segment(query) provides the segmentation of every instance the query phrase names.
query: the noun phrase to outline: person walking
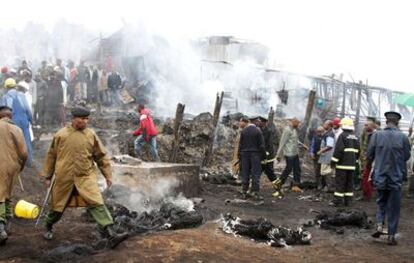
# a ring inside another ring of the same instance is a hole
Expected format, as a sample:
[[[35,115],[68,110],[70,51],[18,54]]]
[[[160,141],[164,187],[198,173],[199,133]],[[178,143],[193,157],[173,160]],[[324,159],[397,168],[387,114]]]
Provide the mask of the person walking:
[[[54,137],[46,157],[43,176],[46,178],[45,183],[49,187],[54,175],[54,184],[52,185],[50,210],[45,219],[46,232],[44,234],[44,238],[48,240],[52,240],[54,236],[53,227],[61,218],[66,208],[71,206],[78,207],[86,206],[89,212],[98,225],[98,230],[102,238],[107,240],[107,246],[113,248],[127,238],[127,234],[117,234],[113,228],[114,222],[110,213],[105,205],[99,189],[95,162],[105,179],[107,187],[112,186],[112,173],[111,166],[107,151],[96,134],[92,129],[87,128],[90,112],[87,108],[77,107],[72,110],[72,123],[58,131]]]
[[[12,123],[12,109],[6,106],[0,106],[0,186],[0,246],[5,245],[8,238],[8,226],[12,217],[11,202],[12,192],[15,181],[20,172],[24,169],[25,163],[28,157],[24,137],[21,129]]]
[[[372,135],[368,148],[367,155],[367,161],[370,166],[375,160],[374,167],[374,184],[377,191],[377,211],[376,216],[377,230],[372,236],[378,238],[383,232],[384,225],[387,218],[388,230],[388,245],[398,245],[395,236],[398,231],[402,194],[403,170],[410,157],[410,145],[408,137],[400,131],[398,127],[401,116],[398,112],[390,111],[385,113],[387,127],[383,130],[378,131]]]

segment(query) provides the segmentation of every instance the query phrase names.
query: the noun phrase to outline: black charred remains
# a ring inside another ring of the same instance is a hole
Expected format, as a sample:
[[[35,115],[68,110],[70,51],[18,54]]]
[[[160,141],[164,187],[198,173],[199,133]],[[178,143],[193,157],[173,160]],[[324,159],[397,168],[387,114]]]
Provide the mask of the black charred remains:
[[[369,221],[366,212],[361,210],[349,210],[339,209],[335,211],[325,211],[323,210],[316,216],[315,221],[322,229],[335,230],[339,227],[354,227],[368,229],[372,226],[372,222]]]
[[[284,247],[292,245],[310,245],[312,237],[310,232],[304,231],[301,227],[295,230],[279,226],[275,226],[269,221],[267,219],[261,218],[254,220],[244,220],[227,213],[222,219],[222,229],[224,232],[251,238],[258,242],[265,242],[269,245],[275,247]]]
[[[199,226],[203,223],[203,216],[198,210],[187,210],[177,206],[172,203],[164,203],[159,210],[153,210],[149,212],[144,212],[140,214],[134,211],[131,211],[123,205],[117,204],[113,204],[107,205],[114,218],[115,225],[119,233],[120,232],[127,232],[132,235],[165,230],[171,230],[189,228],[193,228]]]
[[[231,185],[238,186],[242,184],[236,180],[238,179],[236,178],[232,175],[230,171],[224,171],[211,169],[207,169],[203,171],[201,171],[201,176],[202,180],[212,184],[227,185]]]

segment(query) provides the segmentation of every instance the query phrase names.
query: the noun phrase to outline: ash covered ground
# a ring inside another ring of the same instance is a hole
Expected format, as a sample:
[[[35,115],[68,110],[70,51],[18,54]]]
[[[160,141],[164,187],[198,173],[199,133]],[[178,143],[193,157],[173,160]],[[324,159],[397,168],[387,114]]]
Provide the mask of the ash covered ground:
[[[194,206],[183,210],[171,208],[171,202],[159,203],[150,211],[142,213],[142,209],[126,208],[121,204],[114,202],[114,196],[107,194],[107,200],[118,221],[119,226],[131,231],[131,224],[136,227],[132,230],[131,236],[114,250],[96,250],[90,247],[96,240],[94,223],[86,216],[84,209],[68,209],[63,218],[56,226],[56,238],[52,243],[42,239],[42,227],[34,228],[34,221],[13,220],[12,235],[5,247],[0,247],[0,261],[5,262],[205,262],[369,262],[414,262],[413,239],[414,224],[412,220],[414,214],[412,200],[404,198],[401,215],[399,245],[395,247],[388,247],[384,240],[372,240],[371,235],[370,222],[375,214],[375,202],[353,202],[352,210],[365,212],[366,217],[358,217],[357,223],[351,226],[344,226],[336,221],[335,225],[327,225],[325,220],[337,210],[328,206],[331,197],[327,194],[317,195],[317,191],[310,189],[300,193],[288,192],[283,200],[271,198],[272,188],[266,177],[262,176],[263,195],[265,199],[263,204],[242,201],[238,193],[239,187],[228,181],[217,183],[202,180],[202,191],[195,201]],[[272,227],[283,227],[295,229],[301,227],[312,234],[310,245],[300,245],[276,248],[251,237],[233,233],[226,233],[220,229],[220,218],[228,214],[252,222],[263,217],[270,222]],[[133,138],[130,133],[135,126],[135,115],[119,112],[106,114],[101,117],[94,116],[91,123],[113,154],[129,154],[133,149]],[[178,161],[184,163],[200,163],[211,131],[211,115],[206,113],[183,121],[182,136]],[[16,185],[14,201],[23,199],[40,205],[46,190],[37,175],[50,142],[50,134],[43,134],[40,141],[34,142],[35,158],[38,169],[26,168],[22,176],[27,191],[23,192]],[[236,131],[231,117],[229,121],[222,122],[220,126],[222,136],[217,136],[212,168],[203,171],[203,173],[226,176],[229,172],[233,141]],[[167,160],[169,148],[172,142],[172,121],[158,119],[157,123],[160,128],[159,145],[161,160]],[[303,180],[312,180],[311,167],[304,163]],[[279,174],[284,164],[278,164],[275,168]],[[137,215],[133,210],[141,211]],[[277,127],[283,125],[278,122]]]

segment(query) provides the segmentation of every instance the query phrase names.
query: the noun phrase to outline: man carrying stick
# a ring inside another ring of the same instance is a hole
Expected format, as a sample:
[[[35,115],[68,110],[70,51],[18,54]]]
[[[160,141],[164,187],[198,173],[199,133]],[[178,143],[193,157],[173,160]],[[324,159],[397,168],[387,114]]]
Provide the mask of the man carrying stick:
[[[11,201],[10,200],[15,179],[24,168],[28,156],[25,144],[25,140],[21,129],[13,124],[11,120],[12,116],[12,109],[6,106],[0,106],[0,186],[0,246],[5,245],[8,238],[6,230],[6,226],[12,216],[12,213],[10,205]]]

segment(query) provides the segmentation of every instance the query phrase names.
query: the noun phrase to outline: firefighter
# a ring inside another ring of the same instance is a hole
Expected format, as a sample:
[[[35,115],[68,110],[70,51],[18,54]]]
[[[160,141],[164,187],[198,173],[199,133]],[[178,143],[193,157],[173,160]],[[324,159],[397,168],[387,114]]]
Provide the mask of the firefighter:
[[[357,165],[357,161],[359,157],[359,141],[354,132],[354,123],[352,119],[348,118],[343,118],[340,123],[342,127],[343,132],[339,135],[335,145],[334,153],[332,159],[332,164],[336,170],[334,200],[329,204],[335,206],[340,206],[343,204],[348,207],[353,196],[353,175]]]

